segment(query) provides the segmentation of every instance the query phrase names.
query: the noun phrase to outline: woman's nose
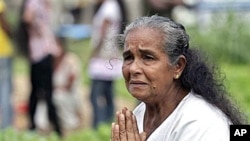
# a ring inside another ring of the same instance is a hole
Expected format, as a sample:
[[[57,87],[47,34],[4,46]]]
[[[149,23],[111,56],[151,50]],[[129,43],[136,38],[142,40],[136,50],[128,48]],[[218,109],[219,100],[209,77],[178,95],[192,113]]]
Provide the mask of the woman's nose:
[[[130,67],[130,73],[133,74],[138,74],[142,72],[141,65],[141,64],[139,60],[134,60]]]

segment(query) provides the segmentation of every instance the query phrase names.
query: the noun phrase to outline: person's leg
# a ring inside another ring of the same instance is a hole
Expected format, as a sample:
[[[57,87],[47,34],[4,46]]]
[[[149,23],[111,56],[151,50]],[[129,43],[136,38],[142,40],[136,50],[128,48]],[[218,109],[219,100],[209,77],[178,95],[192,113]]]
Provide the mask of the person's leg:
[[[62,136],[61,126],[59,120],[57,113],[57,111],[54,103],[52,98],[53,90],[53,83],[52,85],[53,77],[53,59],[51,55],[49,55],[43,62],[41,66],[42,66],[41,72],[43,76],[41,79],[41,81],[44,83],[41,83],[41,87],[42,87],[45,93],[44,96],[48,109],[48,117],[50,121],[53,125],[54,129],[60,137],[61,136]]]
[[[0,61],[0,117],[2,118],[0,122],[1,124],[0,128],[4,129],[5,128],[12,126],[13,122],[13,107],[11,102],[12,88],[12,65],[11,58],[1,58]]]
[[[95,129],[97,129],[98,125],[101,121],[103,116],[102,111],[101,109],[103,108],[100,103],[100,99],[103,92],[102,89],[102,81],[98,80],[92,80],[91,89],[90,97],[93,110],[93,120],[92,127]]]
[[[35,120],[35,116],[36,110],[38,99],[38,94],[37,94],[39,87],[38,88],[39,78],[39,62],[38,64],[34,63],[36,64],[30,64],[30,78],[31,86],[31,90],[29,98],[28,109],[29,107],[29,114],[28,112],[30,123],[30,130],[32,130],[36,129]]]
[[[47,96],[49,97],[46,97],[46,100],[48,108],[48,117],[51,123],[53,124],[54,128],[54,129],[59,136],[63,136],[61,127],[59,119],[56,108],[53,101],[51,96]]]
[[[105,81],[105,88],[104,93],[105,91],[106,106],[107,104],[106,109],[106,115],[105,122],[111,122],[113,120],[114,112],[114,107],[113,96],[114,98],[113,89],[113,81]]]

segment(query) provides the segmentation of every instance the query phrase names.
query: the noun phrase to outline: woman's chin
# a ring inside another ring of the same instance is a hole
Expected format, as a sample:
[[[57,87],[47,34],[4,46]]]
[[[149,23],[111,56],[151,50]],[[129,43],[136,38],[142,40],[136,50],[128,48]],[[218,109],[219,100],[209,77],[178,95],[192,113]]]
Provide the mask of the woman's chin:
[[[142,93],[131,93],[132,96],[138,100],[143,101],[144,98],[145,100],[146,95]]]

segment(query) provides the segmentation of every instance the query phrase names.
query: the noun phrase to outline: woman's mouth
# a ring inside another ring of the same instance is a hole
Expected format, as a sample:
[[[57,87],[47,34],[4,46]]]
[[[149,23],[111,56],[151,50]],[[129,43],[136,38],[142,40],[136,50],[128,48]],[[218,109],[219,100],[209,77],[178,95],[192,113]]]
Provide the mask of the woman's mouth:
[[[147,86],[147,83],[146,83],[142,81],[135,80],[131,80],[129,83],[129,87],[132,88],[141,88]]]

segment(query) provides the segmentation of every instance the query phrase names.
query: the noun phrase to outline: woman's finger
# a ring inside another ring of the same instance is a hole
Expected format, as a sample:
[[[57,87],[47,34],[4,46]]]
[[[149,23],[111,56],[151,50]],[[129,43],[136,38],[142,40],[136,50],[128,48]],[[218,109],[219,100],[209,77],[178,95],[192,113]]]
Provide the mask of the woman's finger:
[[[127,135],[126,128],[125,123],[126,125],[125,116],[123,113],[120,113],[118,116],[118,121],[119,129],[119,133],[121,141],[127,141]]]
[[[120,140],[119,129],[119,125],[118,125],[114,123],[112,123],[112,128],[111,137],[111,141],[122,141]]]
[[[125,114],[126,125],[127,137],[129,141],[131,141],[135,140],[135,135],[136,133],[135,134],[133,127],[134,129],[133,124],[133,117],[132,119],[133,115],[131,111],[127,110]]]
[[[127,107],[124,107],[122,110],[122,112],[125,116],[127,109],[128,111]]]

